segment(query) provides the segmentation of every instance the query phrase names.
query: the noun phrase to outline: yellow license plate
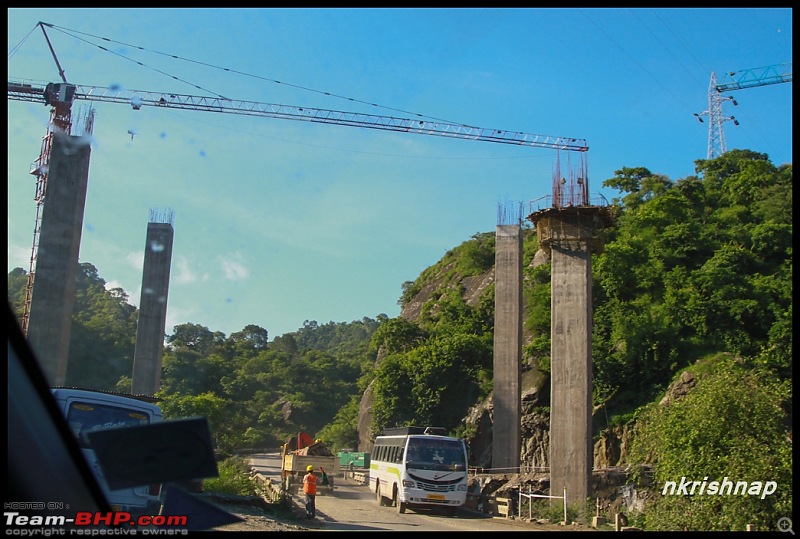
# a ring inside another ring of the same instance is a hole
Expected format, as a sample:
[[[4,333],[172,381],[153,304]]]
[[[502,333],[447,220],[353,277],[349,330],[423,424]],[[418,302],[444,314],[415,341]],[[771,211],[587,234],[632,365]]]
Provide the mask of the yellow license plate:
[[[445,496],[443,495],[434,494],[430,494],[426,496],[428,499],[443,500],[445,499]]]

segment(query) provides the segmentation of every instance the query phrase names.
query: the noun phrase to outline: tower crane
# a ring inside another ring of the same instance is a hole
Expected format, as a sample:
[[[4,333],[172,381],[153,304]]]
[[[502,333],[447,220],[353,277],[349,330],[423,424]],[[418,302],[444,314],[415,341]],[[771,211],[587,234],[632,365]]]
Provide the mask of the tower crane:
[[[423,134],[462,139],[571,151],[585,152],[589,150],[584,139],[551,136],[477,127],[438,121],[429,121],[287,105],[170,93],[119,89],[63,83],[39,84],[8,80],[8,99],[37,102],[52,106],[62,120],[58,124],[62,129],[70,122],[64,119],[73,101],[78,100],[129,104],[135,110],[148,106],[297,120],[318,123],[359,127],[407,133]]]
[[[717,82],[716,75],[712,70],[708,93],[708,110],[693,115],[703,124],[703,116],[708,116],[709,121],[708,136],[707,159],[712,159],[718,157],[726,152],[726,148],[723,125],[727,121],[733,121],[735,126],[740,124],[733,116],[722,116],[722,102],[729,101],[735,106],[739,105],[732,96],[722,96],[724,92],[788,82],[792,82],[792,62],[743,70],[727,74],[729,81],[722,83]]]
[[[36,196],[37,210],[36,224],[22,319],[22,331],[27,333],[31,298],[35,273],[39,234],[46,192],[49,161],[53,138],[56,133],[70,134],[72,126],[72,104],[77,100],[127,104],[137,111],[143,107],[169,108],[302,121],[480,141],[527,147],[544,148],[574,152],[589,152],[585,139],[552,136],[477,127],[440,121],[430,121],[306,107],[180,94],[72,84],[68,82],[45,29],[50,24],[39,22],[61,78],[61,83],[43,83],[8,79],[8,99],[40,103],[51,108],[51,119],[46,136],[43,140],[40,155],[31,171],[37,178]],[[90,131],[94,114],[89,114],[85,127]]]

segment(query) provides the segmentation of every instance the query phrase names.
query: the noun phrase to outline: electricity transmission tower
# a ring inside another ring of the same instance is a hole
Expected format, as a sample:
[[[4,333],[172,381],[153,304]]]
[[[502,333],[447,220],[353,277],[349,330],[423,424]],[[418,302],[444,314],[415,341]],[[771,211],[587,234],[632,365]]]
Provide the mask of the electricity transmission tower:
[[[718,157],[726,152],[726,148],[723,125],[727,121],[733,121],[735,126],[740,124],[733,116],[723,116],[722,111],[722,105],[724,101],[731,101],[734,106],[739,105],[732,96],[722,96],[723,92],[781,83],[792,81],[792,64],[790,62],[781,64],[763,67],[747,69],[736,72],[729,72],[730,82],[718,83],[714,72],[712,70],[708,93],[708,109],[700,113],[693,113],[701,123],[704,123],[703,116],[708,116],[709,121],[708,136],[707,159],[712,159]]]

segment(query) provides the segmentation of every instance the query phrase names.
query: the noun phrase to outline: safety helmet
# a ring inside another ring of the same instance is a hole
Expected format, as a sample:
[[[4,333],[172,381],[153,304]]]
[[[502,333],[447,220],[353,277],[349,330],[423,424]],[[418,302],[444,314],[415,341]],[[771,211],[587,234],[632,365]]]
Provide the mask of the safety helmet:
[[[309,472],[313,471],[313,469],[314,469],[312,465],[308,465],[306,469]]]

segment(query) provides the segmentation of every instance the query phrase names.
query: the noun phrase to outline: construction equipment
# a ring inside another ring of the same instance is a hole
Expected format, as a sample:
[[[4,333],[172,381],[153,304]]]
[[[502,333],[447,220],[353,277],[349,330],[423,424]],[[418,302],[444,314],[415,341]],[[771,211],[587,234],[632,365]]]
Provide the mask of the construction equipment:
[[[712,159],[718,157],[727,151],[723,128],[724,121],[733,121],[735,125],[740,125],[735,116],[722,116],[722,105],[725,101],[729,101],[735,106],[739,105],[732,96],[722,96],[724,92],[788,82],[792,82],[792,62],[776,65],[742,70],[728,73],[729,81],[721,83],[717,82],[716,75],[712,70],[708,93],[708,110],[693,115],[703,124],[703,116],[708,116],[709,120],[707,155],[707,159]]]
[[[282,446],[281,457],[281,474],[283,490],[288,493],[297,493],[300,489],[302,482],[302,478],[306,473],[309,466],[313,467],[315,475],[320,476],[323,469],[328,479],[328,485],[323,485],[318,481],[318,494],[333,493],[335,478],[339,472],[339,459],[327,447],[321,440],[313,440],[307,432],[300,432],[296,437],[292,437]]]
[[[497,143],[536,148],[545,148],[575,152],[588,152],[586,141],[578,138],[542,135],[496,129],[490,129],[441,121],[429,121],[305,107],[179,94],[170,92],[158,92],[79,85],[68,82],[45,29],[54,25],[39,22],[57,67],[62,82],[45,84],[8,79],[8,100],[38,102],[51,107],[51,120],[39,157],[31,171],[37,178],[36,196],[37,216],[25,301],[23,306],[22,329],[27,334],[31,298],[36,269],[40,221],[46,194],[48,167],[54,133],[70,134],[72,126],[71,104],[77,100],[126,104],[136,110],[146,107],[181,109],[302,121],[444,137]],[[90,113],[85,123],[86,130],[91,131],[94,116]]]
[[[438,121],[429,121],[314,108],[181,94],[80,85],[65,83],[50,83],[46,85],[22,81],[8,80],[8,99],[35,102],[65,108],[76,100],[127,104],[137,111],[146,106],[165,108],[171,108],[282,119],[288,119],[327,124],[369,128],[373,129],[506,144],[518,146],[546,148],[569,151],[587,152],[588,148],[584,139],[533,134],[495,129],[490,129]]]

